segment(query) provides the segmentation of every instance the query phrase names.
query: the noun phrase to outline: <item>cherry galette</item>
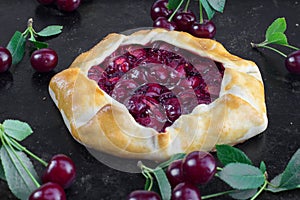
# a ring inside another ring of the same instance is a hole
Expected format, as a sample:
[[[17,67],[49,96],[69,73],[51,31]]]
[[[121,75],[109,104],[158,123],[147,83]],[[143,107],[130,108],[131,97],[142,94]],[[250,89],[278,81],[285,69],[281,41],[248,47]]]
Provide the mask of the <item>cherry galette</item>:
[[[189,152],[195,150],[212,150],[215,145],[220,143],[235,144],[246,140],[261,132],[266,128],[267,122],[266,111],[264,99],[264,88],[259,70],[255,63],[242,59],[227,52],[221,44],[213,40],[196,38],[187,33],[160,29],[138,31],[130,35],[111,34],[89,51],[76,58],[70,68],[59,73],[50,81],[50,94],[60,111],[67,126],[75,139],[88,146],[121,157],[163,160],[178,152]]]

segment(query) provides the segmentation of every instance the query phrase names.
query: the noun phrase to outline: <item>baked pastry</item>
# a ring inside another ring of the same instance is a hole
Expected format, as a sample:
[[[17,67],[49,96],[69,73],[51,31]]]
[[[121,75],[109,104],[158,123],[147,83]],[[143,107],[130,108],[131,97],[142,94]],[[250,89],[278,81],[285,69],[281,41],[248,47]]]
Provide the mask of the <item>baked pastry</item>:
[[[169,31],[160,29],[138,31],[130,35],[114,34],[109,35],[89,51],[78,56],[69,68],[55,75],[50,82],[49,90],[51,96],[61,113],[65,123],[74,138],[88,147],[121,157],[142,159],[163,160],[176,153],[197,150],[211,151],[218,144],[228,144],[233,145],[244,141],[264,131],[267,126],[267,120],[263,82],[258,68],[254,62],[242,59],[229,53],[221,44],[213,40],[196,38],[185,32]]]

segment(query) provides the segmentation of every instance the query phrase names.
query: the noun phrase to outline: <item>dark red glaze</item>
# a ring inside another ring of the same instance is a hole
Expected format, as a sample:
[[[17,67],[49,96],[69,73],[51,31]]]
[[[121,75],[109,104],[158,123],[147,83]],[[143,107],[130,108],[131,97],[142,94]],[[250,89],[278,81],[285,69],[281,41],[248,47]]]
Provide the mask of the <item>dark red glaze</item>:
[[[196,186],[189,183],[184,182],[179,184],[173,189],[172,194],[172,200],[201,200],[201,197],[199,189]]]
[[[61,154],[60,154],[53,156],[53,157],[48,164],[42,178],[43,183],[52,182],[53,182],[58,184],[65,189],[69,187],[74,182],[76,175],[76,169],[73,161],[68,156]]]
[[[55,1],[56,0],[37,0],[40,4],[47,5],[53,4]]]
[[[193,12],[189,11],[180,11],[175,14],[174,19],[173,19],[177,26],[177,29],[181,31],[188,31],[194,22],[195,22],[196,18],[196,17]]]
[[[55,183],[50,182],[43,185],[32,193],[29,198],[29,200],[66,200],[66,196],[64,191],[62,187],[59,185]]]
[[[160,196],[156,193],[152,191],[141,190],[137,190],[132,192],[131,192],[127,198],[127,200],[161,200]]]
[[[157,42],[144,46],[135,45],[121,46],[101,63],[91,67],[87,74],[89,78],[96,81],[101,89],[118,101],[124,104],[137,122],[144,126],[153,128],[158,131],[163,132],[165,128],[171,125],[183,114],[189,114],[199,104],[208,104],[218,97],[224,69],[222,65],[207,58],[196,56],[192,53],[163,42]]]
[[[75,10],[80,6],[81,0],[56,0],[56,3],[59,10],[67,12],[71,12]]]
[[[184,182],[184,177],[182,169],[182,160],[175,160],[177,161],[173,161],[168,167],[166,173],[168,179],[173,189],[176,186],[180,183]]]
[[[167,9],[168,0],[157,0],[156,3],[155,1],[151,7],[151,12],[150,10],[151,17],[153,21],[157,19],[158,17],[162,17],[167,18],[172,14],[172,11]]]
[[[285,60],[285,65],[287,70],[291,73],[296,74],[300,74],[300,50],[296,50],[298,51],[295,51],[288,55],[286,59]]]
[[[7,48],[3,47],[0,47],[0,73],[5,72],[9,69],[12,63],[12,56],[10,52]]]
[[[190,153],[185,157],[183,161],[182,168],[184,176],[188,182],[195,184],[204,184],[208,182],[212,179],[216,172],[216,163],[214,158],[210,153],[206,152],[199,151],[195,151]]]
[[[168,21],[168,19],[164,17],[160,17],[156,19],[153,23],[153,27],[159,28],[163,28],[169,30],[177,30],[177,26],[176,23],[171,21],[172,22]]]
[[[206,20],[205,19],[203,23],[196,22],[190,27],[189,31],[193,36],[201,38],[208,38],[212,39],[215,36],[216,32],[216,28],[215,24],[212,21]]]
[[[33,52],[30,59],[31,64],[34,69],[39,72],[48,72],[54,69],[57,65],[58,61],[58,57],[57,53],[53,50],[49,48],[42,48],[44,49],[40,49]]]

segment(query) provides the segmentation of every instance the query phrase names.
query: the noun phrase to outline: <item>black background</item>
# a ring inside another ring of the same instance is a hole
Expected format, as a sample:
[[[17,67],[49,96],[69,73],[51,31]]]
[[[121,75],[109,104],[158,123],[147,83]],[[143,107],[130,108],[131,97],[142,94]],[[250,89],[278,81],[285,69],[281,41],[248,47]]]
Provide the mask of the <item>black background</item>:
[[[34,130],[34,134],[24,141],[24,145],[44,159],[49,160],[54,154],[61,153],[69,155],[76,162],[78,175],[75,184],[66,191],[68,199],[75,200],[90,199],[88,200],[105,199],[110,200],[125,199],[127,194],[134,190],[143,188],[144,180],[142,175],[120,172],[106,166],[94,159],[83,146],[74,141],[68,132],[59,113],[51,99],[48,93],[48,84],[51,77],[56,73],[68,67],[77,55],[89,49],[110,32],[121,32],[128,29],[151,26],[152,22],[149,12],[153,0],[96,0],[84,1],[77,11],[69,14],[61,13],[53,7],[43,7],[33,0],[0,0],[0,46],[6,46],[10,38],[16,30],[25,31],[27,19],[33,16],[35,29],[39,30],[44,27],[53,24],[64,25],[63,33],[57,37],[48,40],[50,47],[56,50],[59,56],[59,64],[54,72],[42,75],[35,72],[30,66],[28,50],[21,63],[10,68],[9,73],[0,74],[0,121],[10,118],[28,122]],[[287,34],[290,44],[300,47],[300,2],[296,0],[228,0],[224,14],[217,14],[213,20],[217,27],[216,40],[220,41],[231,53],[256,62],[260,69],[264,80],[269,121],[268,129],[257,137],[237,146],[246,152],[257,166],[262,159],[266,162],[270,178],[272,178],[283,170],[287,162],[292,155],[300,146],[300,125],[299,121],[300,103],[300,77],[289,74],[284,67],[284,58],[268,50],[257,51],[250,48],[250,42],[258,42],[263,41],[266,28],[277,17],[285,16],[288,24]],[[300,199],[300,191],[292,191],[274,195],[267,192],[257,199],[292,200]],[[229,189],[217,180],[214,181],[200,190],[204,194],[208,194]],[[0,199],[15,199],[10,192],[5,182],[0,181]],[[42,171],[43,167],[34,161],[38,174]],[[197,3],[193,0],[190,7],[197,12]],[[289,49],[283,48],[283,52],[290,53]],[[230,199],[225,196],[217,199]]]

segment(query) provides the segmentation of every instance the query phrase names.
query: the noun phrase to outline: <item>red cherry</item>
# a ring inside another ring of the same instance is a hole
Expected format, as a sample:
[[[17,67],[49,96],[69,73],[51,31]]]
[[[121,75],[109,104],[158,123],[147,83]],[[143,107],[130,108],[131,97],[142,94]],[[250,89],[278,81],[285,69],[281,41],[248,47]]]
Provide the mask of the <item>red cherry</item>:
[[[163,17],[158,17],[153,23],[153,27],[162,28],[169,30],[177,30],[177,24],[176,26],[175,22],[173,22],[167,21],[169,20]]]
[[[179,184],[180,183],[184,182],[184,178],[182,168],[182,160],[175,160],[177,161],[173,161],[168,167],[166,173],[168,179],[170,183],[173,188]]]
[[[200,23],[196,22],[190,27],[189,32],[196,37],[203,38],[208,38],[212,39],[215,36],[216,32],[216,28],[215,24],[212,21],[206,20],[205,19],[203,23]]]
[[[81,0],[56,0],[56,3],[59,10],[67,12],[71,12],[77,9],[79,6],[81,2]]]
[[[152,191],[138,190],[131,192],[128,197],[127,200],[161,200],[161,199],[158,194]]]
[[[66,196],[64,191],[62,187],[59,185],[55,183],[50,182],[43,185],[39,188],[32,192],[32,193],[29,198],[29,200],[66,200]]]
[[[189,183],[180,183],[173,189],[172,196],[172,200],[201,200],[201,197],[199,189],[195,186]]]
[[[49,48],[43,48],[45,49],[40,49],[33,52],[30,59],[31,64],[34,69],[39,72],[48,72],[54,69],[57,65],[58,61],[58,57],[55,51]]]
[[[296,50],[298,51],[295,51],[288,55],[286,59],[285,60],[285,65],[287,69],[290,73],[296,74],[300,74],[300,50]]]
[[[151,8],[151,17],[153,21],[157,19],[159,17],[165,17],[165,18],[169,17],[172,13],[172,11],[168,10],[167,6],[168,4],[168,0],[159,0],[155,2],[154,2]]]
[[[193,12],[189,11],[180,11],[176,13],[174,17],[174,21],[176,24],[178,28],[178,30],[185,31],[189,30],[189,29],[195,21],[196,19],[196,17]]]
[[[0,47],[0,73],[7,71],[10,67],[12,63],[12,56],[10,52],[7,48],[3,47]]]
[[[76,174],[76,171],[75,166],[72,160],[67,156],[62,154],[58,154],[53,157],[48,164],[48,165],[42,177],[42,179],[43,183],[52,182],[59,184],[61,186],[66,189],[67,188],[74,182]]]

